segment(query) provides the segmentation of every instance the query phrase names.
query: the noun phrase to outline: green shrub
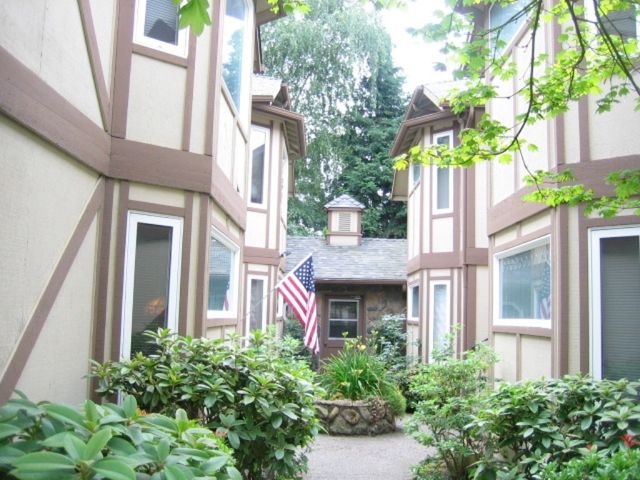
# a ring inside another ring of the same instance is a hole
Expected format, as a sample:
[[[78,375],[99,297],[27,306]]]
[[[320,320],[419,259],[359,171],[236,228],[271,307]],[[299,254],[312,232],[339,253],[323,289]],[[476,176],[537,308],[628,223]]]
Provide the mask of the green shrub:
[[[563,464],[575,457],[589,453],[591,448],[596,448],[602,457],[612,455],[625,445],[625,435],[633,434],[640,431],[640,405],[638,401],[638,383],[625,380],[612,381],[606,380],[598,381],[582,376],[569,376],[562,379],[544,380],[503,385],[489,396],[470,426],[483,446],[483,457],[479,460],[476,478],[494,478],[497,474],[517,476],[528,478],[538,475],[550,463]]]
[[[434,361],[428,364],[419,365],[411,387],[414,394],[420,398],[413,416],[407,426],[407,431],[422,444],[436,449],[436,455],[422,463],[419,470],[432,472],[439,471],[444,464],[450,478],[459,479],[468,478],[470,467],[476,460],[479,446],[472,432],[466,428],[478,411],[480,400],[487,390],[486,372],[495,361],[495,355],[488,347],[481,345],[457,358],[453,357],[451,349],[455,336],[450,335],[444,348],[433,353]],[[418,478],[431,478],[430,475]]]
[[[137,397],[142,408],[150,411],[171,414],[180,408],[201,419],[220,434],[224,434],[235,451],[238,467],[246,479],[281,478],[293,477],[306,468],[305,450],[318,432],[314,401],[319,390],[313,382],[314,376],[307,364],[294,358],[295,343],[289,342],[277,342],[272,335],[255,331],[248,346],[242,346],[239,340],[220,341],[174,336],[165,330],[151,336],[157,346],[157,353],[148,357],[137,355],[130,360],[94,365],[93,373],[99,380],[99,393],[109,396],[122,391]]]
[[[98,405],[88,400],[81,411],[62,404],[46,403],[35,404],[22,396],[0,407],[0,477],[27,480],[77,479],[81,480],[98,479],[128,480],[143,479],[183,479],[203,477],[219,480],[241,480],[241,475],[235,467],[231,449],[225,445],[224,439],[189,419],[183,410],[178,410],[174,418],[158,415],[145,415],[138,410],[135,398],[125,396],[122,406],[111,404]]]
[[[596,449],[592,449],[587,455],[573,459],[565,464],[551,464],[544,469],[541,479],[546,480],[636,480],[640,479],[640,450],[624,448],[612,455],[604,454]]]
[[[324,362],[319,379],[329,398],[336,399],[363,400],[374,397],[379,397],[389,402],[391,409],[395,415],[403,415],[406,402],[391,377],[384,364],[361,339],[346,340],[342,351],[332,356]]]
[[[413,361],[406,354],[407,346],[406,317],[403,313],[398,315],[384,315],[380,319],[373,322],[369,325],[367,336],[367,343],[373,350],[377,356],[384,364],[387,370],[396,381],[396,375],[401,375]]]
[[[296,346],[293,351],[294,357],[304,361],[313,369],[317,369],[317,357],[313,355],[310,349],[304,345],[304,338],[305,334],[304,329],[296,317],[285,317],[283,325],[283,334],[285,338],[289,337],[297,341]]]

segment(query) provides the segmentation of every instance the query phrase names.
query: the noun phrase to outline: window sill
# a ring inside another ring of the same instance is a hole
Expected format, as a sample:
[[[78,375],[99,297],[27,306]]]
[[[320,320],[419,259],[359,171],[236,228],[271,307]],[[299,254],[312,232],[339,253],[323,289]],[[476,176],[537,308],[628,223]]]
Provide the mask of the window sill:
[[[513,322],[505,322],[503,321],[499,323],[494,322],[492,329],[492,333],[519,334],[531,336],[546,337],[550,338],[552,335],[551,322],[550,320],[534,321],[529,320],[527,323],[521,322],[517,323]]]
[[[134,43],[132,47],[132,51],[137,54],[165,62],[171,64],[184,67],[188,67],[188,58],[150,47],[136,43]]]

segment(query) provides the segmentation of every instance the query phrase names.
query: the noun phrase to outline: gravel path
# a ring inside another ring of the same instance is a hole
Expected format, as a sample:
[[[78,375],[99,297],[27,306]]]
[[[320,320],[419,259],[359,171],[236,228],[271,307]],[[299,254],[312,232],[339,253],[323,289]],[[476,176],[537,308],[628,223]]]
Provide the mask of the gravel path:
[[[309,454],[309,473],[305,476],[305,480],[411,480],[411,466],[421,461],[427,456],[428,450],[411,438],[405,435],[400,428],[397,432],[373,437],[363,436],[354,437],[321,435],[315,441]]]

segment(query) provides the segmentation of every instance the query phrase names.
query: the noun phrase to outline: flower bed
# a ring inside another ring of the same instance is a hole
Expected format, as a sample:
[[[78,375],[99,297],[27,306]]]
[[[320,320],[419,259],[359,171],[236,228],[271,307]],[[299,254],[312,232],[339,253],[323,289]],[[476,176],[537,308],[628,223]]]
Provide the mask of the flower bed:
[[[369,400],[319,400],[315,401],[317,415],[328,433],[332,435],[377,435],[396,431],[395,418],[387,401],[379,399],[371,399]]]

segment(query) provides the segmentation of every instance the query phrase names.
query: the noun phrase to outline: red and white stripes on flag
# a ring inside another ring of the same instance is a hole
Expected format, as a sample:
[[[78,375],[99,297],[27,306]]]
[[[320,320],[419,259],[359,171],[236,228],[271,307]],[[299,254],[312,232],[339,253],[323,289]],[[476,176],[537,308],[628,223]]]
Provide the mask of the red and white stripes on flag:
[[[309,255],[294,269],[286,275],[276,287],[277,291],[281,294],[283,298],[292,309],[304,329],[305,333],[304,344],[311,349],[314,353],[318,353],[319,349],[316,312],[316,297],[315,280],[312,256]]]

